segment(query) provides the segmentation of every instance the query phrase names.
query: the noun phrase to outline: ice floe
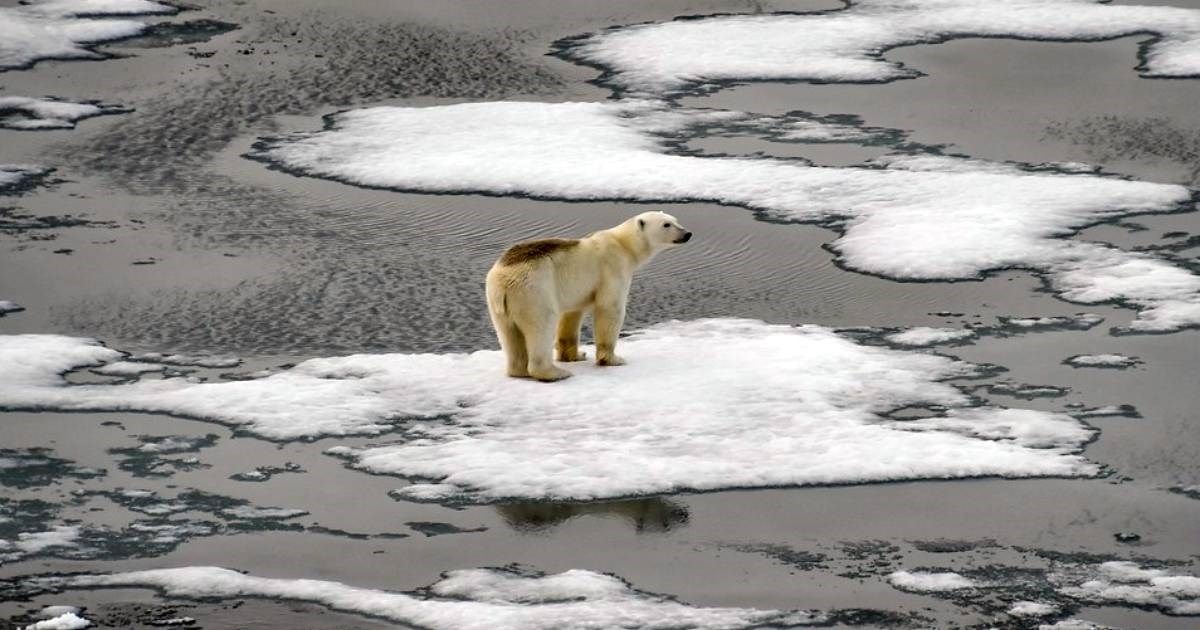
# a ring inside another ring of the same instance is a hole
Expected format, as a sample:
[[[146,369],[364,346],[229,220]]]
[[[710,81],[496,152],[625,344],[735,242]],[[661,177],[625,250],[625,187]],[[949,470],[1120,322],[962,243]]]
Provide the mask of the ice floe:
[[[378,107],[333,114],[325,130],[260,141],[249,155],[295,173],[324,177],[366,186],[429,192],[471,192],[578,200],[629,199],[646,202],[707,201],[748,207],[773,220],[823,223],[844,232],[831,246],[844,267],[895,279],[944,280],[978,278],[990,270],[1023,267],[1043,274],[1051,289],[1065,299],[1080,303],[1120,302],[1140,310],[1129,332],[1163,332],[1200,324],[1200,276],[1150,253],[1126,251],[1102,244],[1063,239],[1081,227],[1128,214],[1179,211],[1192,200],[1186,187],[938,155],[892,155],[855,167],[819,167],[788,160],[706,157],[671,153],[663,134],[678,133],[692,117],[651,100],[611,103],[475,103],[426,108]],[[716,114],[705,113],[697,124],[709,124]]]
[[[954,328],[924,327],[915,327],[904,331],[890,334],[885,336],[885,340],[896,345],[916,347],[924,347],[969,339],[977,335],[973,330]]]
[[[1077,330],[1087,330],[1099,324],[1105,319],[1101,315],[1089,313],[1081,313],[1071,316],[1012,317],[999,317],[1000,324],[1007,328],[1022,330],[1037,330],[1054,329]]]
[[[1114,561],[1101,564],[1099,568],[1099,576],[1075,586],[1068,586],[1061,589],[1064,594],[1083,601],[1099,604],[1118,604],[1156,608],[1175,615],[1200,615],[1200,577],[1176,574],[1160,569],[1143,569],[1136,563],[1124,561]]]
[[[220,422],[252,434],[276,440],[398,432],[394,443],[328,449],[363,469],[426,481],[399,489],[397,496],[424,500],[487,501],[502,499],[592,499],[693,490],[991,476],[1082,476],[1098,471],[1078,453],[1093,431],[1067,415],[1019,409],[969,408],[970,398],[941,379],[978,375],[981,368],[945,357],[860,345],[821,327],[772,325],[752,320],[712,319],[661,324],[632,334],[622,345],[630,364],[617,370],[577,363],[573,379],[555,386],[505,377],[502,353],[359,355],[309,360],[278,374],[251,381],[194,383],[179,379],[102,384],[70,384],[60,374],[73,368],[122,358],[118,352],[85,339],[48,335],[0,336],[0,364],[13,366],[0,382],[0,408],[159,412]],[[887,419],[888,411],[913,406],[945,409],[943,416],[913,421]]]
[[[1011,615],[1021,617],[1038,617],[1054,615],[1059,613],[1060,609],[1057,605],[1049,603],[1033,601],[1020,601],[1012,603],[1007,612]]]
[[[79,103],[53,98],[39,98],[8,96],[0,96],[0,128],[23,130],[72,129],[77,121],[101,115],[124,113],[130,111],[120,107],[87,102]]]
[[[92,370],[94,372],[101,375],[131,377],[153,372],[161,372],[165,369],[165,365],[160,364],[130,361],[117,361],[117,362],[106,364]]]
[[[142,352],[129,357],[130,361],[153,363],[159,363],[173,366],[211,368],[228,368],[237,367],[241,362],[241,358],[230,355],[190,354],[166,354],[154,352]]]
[[[52,169],[36,165],[22,164],[0,164],[0,193],[10,193],[14,190],[18,190],[40,177],[49,173]]]
[[[6,314],[25,310],[24,307],[14,302],[7,300],[0,300],[0,317],[2,317]],[[0,171],[0,178],[3,177],[2,171]]]
[[[1119,354],[1113,354],[1099,354],[1077,355],[1065,359],[1062,363],[1076,367],[1114,368],[1121,369],[1128,368],[1143,362],[1138,358]]]
[[[923,592],[935,592],[950,591],[977,587],[976,582],[962,575],[952,572],[936,572],[908,571],[900,570],[888,575],[888,582],[897,588],[904,590]]]
[[[64,612],[62,614],[36,622],[25,627],[25,630],[80,630],[88,627],[92,625],[90,621],[80,616],[74,612]]]
[[[856,0],[843,10],[796,14],[724,15],[620,27],[560,42],[561,56],[605,69],[602,81],[620,91],[658,94],[748,80],[797,80],[819,82],[881,82],[920,76],[920,72],[883,58],[883,52],[896,46],[937,43],[961,37],[991,37],[1069,41],[1090,41],[1153,33],[1160,36],[1143,44],[1138,72],[1147,77],[1188,77],[1200,74],[1200,11],[1168,7],[1107,5],[1097,0],[1010,0],[999,3],[989,0]]]
[[[498,569],[476,569],[453,571],[427,589],[412,594],[354,587],[331,581],[257,577],[218,567],[184,567],[102,575],[83,575],[46,579],[48,583],[67,588],[111,588],[142,587],[156,589],[171,597],[226,599],[256,597],[308,602],[339,611],[373,617],[428,629],[467,630],[607,628],[666,628],[729,629],[796,626],[820,623],[824,617],[810,612],[696,607],[662,596],[638,591],[613,576],[577,569],[554,575],[536,576]]]
[[[171,14],[179,11],[175,7],[146,0],[33,0],[18,6],[0,8],[0,71],[27,66],[43,59],[91,59],[104,58],[101,54],[88,50],[88,45],[130,37],[140,33],[147,26],[140,21],[123,19],[96,19],[104,16],[162,14]]]

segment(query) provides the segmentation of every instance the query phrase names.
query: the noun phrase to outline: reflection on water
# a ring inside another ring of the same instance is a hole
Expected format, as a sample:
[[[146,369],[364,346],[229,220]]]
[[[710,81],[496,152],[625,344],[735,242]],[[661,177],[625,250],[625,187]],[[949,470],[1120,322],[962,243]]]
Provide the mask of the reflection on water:
[[[689,510],[684,504],[666,499],[656,497],[650,498],[594,503],[568,503],[534,502],[515,503],[495,506],[497,510],[509,526],[520,531],[539,531],[552,528],[573,518],[584,515],[615,516],[626,520],[638,532],[667,532],[686,525],[689,519]]]

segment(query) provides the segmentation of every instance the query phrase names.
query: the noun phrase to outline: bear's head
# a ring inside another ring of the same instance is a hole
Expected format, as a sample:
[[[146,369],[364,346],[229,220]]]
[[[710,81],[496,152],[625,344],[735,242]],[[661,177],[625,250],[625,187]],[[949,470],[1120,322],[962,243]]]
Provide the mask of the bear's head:
[[[659,211],[653,211],[640,214],[635,217],[638,229],[651,247],[655,250],[674,246],[688,242],[692,238],[692,233],[681,226],[674,216]]]

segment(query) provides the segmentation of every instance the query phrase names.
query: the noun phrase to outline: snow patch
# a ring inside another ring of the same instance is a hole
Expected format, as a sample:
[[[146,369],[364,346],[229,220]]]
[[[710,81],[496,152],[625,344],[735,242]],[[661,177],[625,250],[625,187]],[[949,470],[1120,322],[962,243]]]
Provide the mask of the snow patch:
[[[28,66],[42,59],[102,59],[104,55],[88,50],[87,45],[131,37],[145,30],[146,25],[139,21],[116,19],[90,19],[94,16],[172,14],[178,11],[175,7],[145,0],[46,0],[39,2],[35,0],[27,4],[0,9],[0,71]]]
[[[724,608],[693,607],[663,596],[636,591],[615,577],[578,569],[551,576],[528,576],[499,569],[473,569],[452,572],[425,592],[405,593],[358,588],[331,581],[256,577],[217,567],[185,567],[103,575],[74,576],[50,579],[65,587],[101,588],[146,587],[158,589],[170,597],[207,598],[233,598],[256,597],[310,602],[336,610],[434,630],[519,630],[591,628],[663,628],[733,629],[772,626],[807,625],[821,622],[824,618],[809,612]]]
[[[882,52],[901,45],[930,44],[963,37],[991,37],[1069,41],[1088,41],[1154,33],[1161,36],[1145,45],[1139,72],[1146,77],[1188,77],[1200,74],[1200,11],[1170,7],[1114,6],[1091,0],[1010,0],[1000,3],[989,0],[857,0],[845,10],[803,14],[725,15],[614,28],[564,42],[560,52],[565,58],[605,68],[604,81],[618,90],[636,93],[664,94],[699,87],[715,87],[723,82],[751,80],[795,80],[821,82],[883,82],[920,76],[919,72],[883,58]]]
[[[942,592],[976,587],[977,583],[969,578],[953,572],[928,572],[916,571],[912,572],[901,570],[888,575],[888,582],[898,589],[922,592]]]
[[[942,356],[859,345],[822,327],[772,325],[752,320],[712,319],[665,323],[631,334],[621,345],[630,364],[617,370],[573,363],[576,377],[556,386],[505,377],[502,353],[358,355],[308,360],[287,371],[252,381],[197,383],[174,379],[107,384],[67,384],[59,374],[75,367],[113,359],[120,354],[90,340],[49,335],[0,336],[0,364],[16,366],[0,382],[0,408],[149,411],[217,421],[266,438],[281,440],[337,435],[371,435],[402,428],[394,442],[366,447],[333,447],[327,452],[348,458],[356,468],[429,481],[399,489],[397,496],[410,499],[488,502],[506,498],[583,500],[683,491],[986,476],[1087,476],[1098,469],[1077,454],[1093,431],[1068,416],[1040,411],[986,407],[966,409],[970,397],[940,380],[978,374],[978,367]],[[910,421],[887,419],[887,412],[909,406],[949,408],[944,417]]]
[[[1185,187],[942,156],[891,156],[863,166],[820,167],[787,160],[672,155],[661,133],[677,133],[690,116],[654,100],[611,103],[474,103],[425,108],[375,107],[334,114],[322,131],[260,141],[249,155],[295,172],[368,186],[428,192],[474,192],[580,200],[629,199],[651,202],[706,201],[748,207],[776,221],[834,223],[845,233],[830,245],[848,269],[892,278],[931,280],[978,278],[990,270],[1018,267],[1042,273],[1061,298],[1080,303],[1120,301],[1141,311],[1128,328],[1134,332],[1162,332],[1200,324],[1200,276],[1149,253],[1125,251],[1103,244],[1062,239],[1081,227],[1128,214],[1176,211],[1191,200]],[[695,124],[708,125],[713,114],[705,113]]]

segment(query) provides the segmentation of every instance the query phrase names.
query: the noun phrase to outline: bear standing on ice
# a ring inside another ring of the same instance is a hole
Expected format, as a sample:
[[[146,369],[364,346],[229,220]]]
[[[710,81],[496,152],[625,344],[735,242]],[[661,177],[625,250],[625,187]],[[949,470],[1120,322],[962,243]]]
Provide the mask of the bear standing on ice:
[[[550,354],[554,348],[556,360],[567,362],[585,360],[578,346],[582,317],[588,310],[593,311],[597,366],[613,366],[625,363],[613,352],[625,315],[627,298],[634,271],[662,250],[688,241],[693,234],[683,228],[673,216],[660,212],[647,212],[638,215],[613,228],[596,232],[580,239],[550,239],[524,242],[509,248],[493,266],[487,275],[486,292],[489,311],[502,347],[507,356],[507,374],[513,377],[530,377],[542,381],[557,381],[571,376],[570,372],[554,365]]]

